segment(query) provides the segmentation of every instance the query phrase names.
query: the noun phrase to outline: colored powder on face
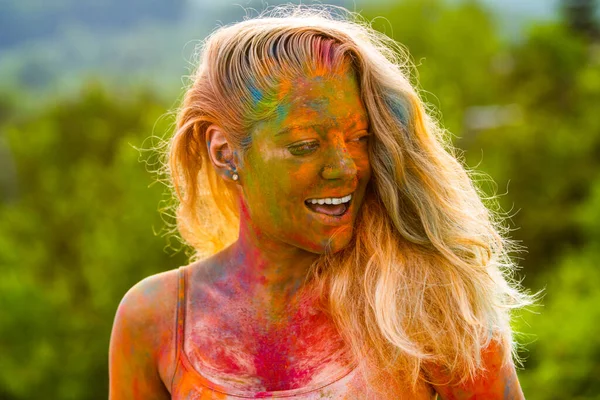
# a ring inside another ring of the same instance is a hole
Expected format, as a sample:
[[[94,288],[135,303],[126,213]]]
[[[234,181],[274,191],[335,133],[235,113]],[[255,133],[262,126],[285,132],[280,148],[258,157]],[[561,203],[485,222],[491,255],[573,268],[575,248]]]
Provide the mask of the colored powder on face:
[[[257,237],[264,232],[288,244],[293,243],[302,249],[313,252],[332,251],[341,247],[352,235],[352,220],[346,227],[315,223],[315,215],[306,209],[304,202],[309,196],[316,197],[324,193],[358,190],[355,196],[351,215],[355,216],[361,201],[365,185],[369,178],[368,154],[363,141],[346,142],[349,137],[368,127],[368,118],[360,97],[360,90],[355,73],[345,64],[340,67],[330,67],[320,75],[299,75],[289,71],[275,71],[273,76],[265,77],[255,76],[247,84],[246,104],[242,104],[245,122],[249,132],[242,141],[244,147],[242,175],[243,180],[244,200],[252,205],[252,229]],[[291,153],[288,145],[301,140],[312,143],[318,142],[320,150],[309,157],[302,157]],[[343,180],[325,179],[320,174],[325,164],[342,164]],[[298,129],[276,137],[283,130],[310,125],[313,131]],[[331,64],[333,54],[329,43],[324,60]],[[351,169],[359,170],[353,175],[347,173]],[[318,65],[323,64],[319,58]]]

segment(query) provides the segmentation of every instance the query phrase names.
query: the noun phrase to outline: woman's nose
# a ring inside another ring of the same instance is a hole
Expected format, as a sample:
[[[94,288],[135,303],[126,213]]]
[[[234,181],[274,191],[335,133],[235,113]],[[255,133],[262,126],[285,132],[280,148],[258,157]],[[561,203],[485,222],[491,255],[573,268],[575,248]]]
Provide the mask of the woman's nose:
[[[337,179],[351,179],[356,176],[357,170],[355,162],[345,144],[339,143],[331,146],[326,153],[326,157],[321,174],[324,179],[332,180]]]

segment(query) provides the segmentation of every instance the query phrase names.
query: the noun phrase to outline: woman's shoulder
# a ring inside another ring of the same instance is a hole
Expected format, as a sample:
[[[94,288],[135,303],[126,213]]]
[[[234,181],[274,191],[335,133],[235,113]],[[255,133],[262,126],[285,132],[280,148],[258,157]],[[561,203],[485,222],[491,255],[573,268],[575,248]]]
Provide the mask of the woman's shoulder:
[[[187,270],[188,280],[195,281],[208,279],[204,276],[211,273],[210,267],[218,266],[218,262],[212,257],[206,260],[194,262],[186,266],[151,275],[143,279],[131,287],[124,296],[120,303],[117,315],[122,312],[133,322],[137,321],[144,327],[149,321],[158,326],[166,327],[161,322],[168,323],[174,326],[174,318],[177,312],[177,307],[180,284],[180,271]],[[190,285],[191,281],[185,284]]]
[[[154,319],[157,316],[165,316],[165,311],[168,314],[174,312],[173,307],[177,305],[178,279],[178,269],[174,269],[146,277],[131,287],[124,296],[119,305],[117,312],[117,316],[123,312],[130,322],[138,322],[143,324],[149,318],[157,322],[161,322]]]
[[[124,296],[119,305],[116,314],[111,337],[111,346],[116,354],[118,349],[131,351],[130,357],[150,358],[151,362],[158,370],[163,382],[167,382],[172,374],[173,360],[175,356],[176,322],[178,295],[178,270],[174,269],[146,277],[131,287]]]

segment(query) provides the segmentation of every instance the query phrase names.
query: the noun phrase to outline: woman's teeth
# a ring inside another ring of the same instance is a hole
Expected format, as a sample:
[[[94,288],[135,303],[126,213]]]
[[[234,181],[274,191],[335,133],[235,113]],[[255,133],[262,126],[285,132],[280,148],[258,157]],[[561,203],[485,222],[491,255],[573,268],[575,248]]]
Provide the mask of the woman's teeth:
[[[327,204],[331,204],[336,205],[344,203],[348,203],[351,200],[352,196],[351,194],[347,195],[347,196],[339,198],[330,198],[314,199],[310,199],[306,200],[307,203],[314,204],[321,204],[319,205]]]

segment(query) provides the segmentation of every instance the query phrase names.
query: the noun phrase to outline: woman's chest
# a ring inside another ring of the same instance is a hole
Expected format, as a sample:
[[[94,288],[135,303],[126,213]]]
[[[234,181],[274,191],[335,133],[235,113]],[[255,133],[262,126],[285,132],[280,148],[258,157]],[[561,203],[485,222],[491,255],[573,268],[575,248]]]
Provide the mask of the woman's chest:
[[[309,386],[317,382],[324,382],[349,368],[352,361],[349,350],[339,335],[333,323],[323,313],[316,310],[304,311],[296,315],[289,315],[277,317],[246,305],[231,303],[227,307],[203,303],[190,307],[187,315],[184,348],[185,353],[191,365],[208,379],[219,384],[246,390],[263,391],[287,390]]]

